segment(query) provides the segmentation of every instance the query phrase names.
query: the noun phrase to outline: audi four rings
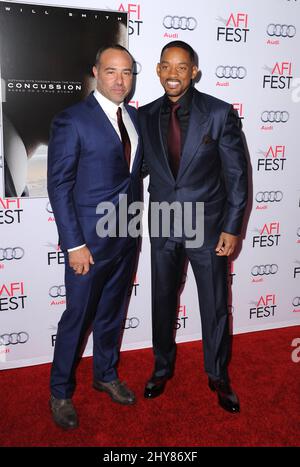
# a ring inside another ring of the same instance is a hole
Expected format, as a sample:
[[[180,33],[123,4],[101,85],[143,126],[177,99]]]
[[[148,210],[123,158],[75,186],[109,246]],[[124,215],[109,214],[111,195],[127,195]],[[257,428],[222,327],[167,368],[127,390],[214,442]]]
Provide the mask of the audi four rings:
[[[230,79],[228,78],[237,79],[243,79],[247,75],[247,71],[245,67],[241,66],[240,66],[221,65],[216,68],[216,76],[219,78],[225,78]]]
[[[288,38],[294,37],[296,33],[296,29],[295,26],[291,25],[281,24],[276,24],[272,23],[267,26],[267,33],[269,36],[284,37],[290,37]]]
[[[51,213],[52,215],[53,213],[53,211],[51,206],[50,201],[48,201],[46,207],[47,212]]]
[[[140,322],[140,321],[137,317],[133,317],[131,318],[126,318],[124,322],[124,329],[133,329],[137,328]]]
[[[197,26],[197,20],[193,17],[178,16],[174,16],[166,15],[163,20],[163,24],[166,29],[185,30],[190,30],[190,31],[194,30]]]
[[[60,297],[64,297],[66,296],[66,292],[65,285],[61,285],[59,286],[53,286],[49,289],[49,293],[50,297],[55,298]]]
[[[257,193],[255,199],[258,203],[267,202],[280,202],[283,198],[283,192],[281,191],[262,191]]]
[[[278,271],[278,265],[276,264],[268,264],[264,265],[256,265],[252,267],[251,273],[253,276],[264,275],[276,274]]]
[[[23,248],[19,247],[8,247],[6,248],[0,248],[0,261],[9,260],[7,261],[14,260],[19,260],[24,257],[25,252]]]
[[[300,306],[300,297],[294,297],[293,302],[292,301],[293,306]]]
[[[289,113],[286,111],[263,111],[261,115],[261,120],[264,122],[271,122],[269,123],[278,122],[276,123],[280,122],[284,123],[288,121],[289,117]]]
[[[26,343],[29,339],[29,334],[26,332],[22,331],[17,333],[4,334],[0,335],[0,346],[4,345],[5,346],[11,345],[22,344]]]

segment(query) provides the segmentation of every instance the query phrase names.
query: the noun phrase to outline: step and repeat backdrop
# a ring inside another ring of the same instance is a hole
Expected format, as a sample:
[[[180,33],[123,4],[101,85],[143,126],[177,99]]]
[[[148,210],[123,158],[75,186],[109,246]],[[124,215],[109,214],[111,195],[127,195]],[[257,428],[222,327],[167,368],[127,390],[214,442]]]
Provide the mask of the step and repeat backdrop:
[[[115,41],[128,46],[135,59],[136,87],[130,104],[138,107],[160,96],[162,91],[155,69],[162,47],[171,40],[179,39],[188,42],[198,54],[201,78],[196,84],[197,89],[232,103],[242,121],[249,162],[250,197],[240,252],[230,263],[228,278],[230,286],[229,308],[233,334],[300,324],[300,165],[298,137],[300,116],[300,60],[296,45],[299,41],[300,27],[300,0],[265,0],[259,4],[245,0],[212,1],[178,0],[141,0],[135,4],[116,0],[72,0],[54,1],[50,4],[39,2],[0,2],[1,124],[0,213],[0,368],[4,369],[48,362],[52,360],[58,321],[65,308],[64,257],[58,247],[55,220],[47,196],[45,180],[49,123],[56,112],[87,95],[95,85],[91,71],[96,50],[104,42]],[[145,216],[145,233],[138,269],[131,291],[131,300],[124,326],[122,350],[151,347],[151,329],[150,250]],[[189,266],[185,276],[176,325],[178,342],[201,339],[201,332],[197,294],[193,275]],[[91,336],[84,355],[91,355]],[[148,179],[144,181],[146,204]]]

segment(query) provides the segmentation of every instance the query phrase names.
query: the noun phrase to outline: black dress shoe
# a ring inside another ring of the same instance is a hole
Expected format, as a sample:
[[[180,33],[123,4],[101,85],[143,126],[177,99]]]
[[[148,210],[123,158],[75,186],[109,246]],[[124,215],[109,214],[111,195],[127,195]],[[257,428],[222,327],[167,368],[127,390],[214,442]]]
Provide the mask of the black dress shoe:
[[[131,405],[136,402],[136,398],[134,393],[126,386],[125,382],[122,382],[118,379],[110,382],[103,382],[98,380],[94,380],[93,385],[94,389],[108,393],[113,401],[125,405]]]
[[[154,398],[159,396],[164,392],[165,386],[167,382],[170,378],[168,377],[164,377],[160,378],[156,377],[152,377],[147,383],[145,387],[144,393],[144,397],[147,398]]]
[[[77,428],[78,424],[78,420],[76,412],[71,399],[58,399],[51,395],[49,403],[52,414],[53,419],[56,424],[60,427],[66,430],[71,429]]]
[[[212,380],[210,377],[208,383],[209,387],[212,391],[216,391],[218,396],[219,404],[223,409],[231,413],[240,413],[240,406],[238,398],[235,392],[231,388],[229,383],[223,380]]]

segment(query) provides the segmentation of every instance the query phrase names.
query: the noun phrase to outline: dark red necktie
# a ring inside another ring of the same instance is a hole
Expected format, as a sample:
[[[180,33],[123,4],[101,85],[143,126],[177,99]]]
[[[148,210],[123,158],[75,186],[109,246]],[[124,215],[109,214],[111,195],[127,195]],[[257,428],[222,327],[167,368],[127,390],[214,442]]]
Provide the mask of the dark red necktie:
[[[177,111],[180,107],[180,104],[176,103],[170,103],[170,110],[171,110],[168,128],[167,142],[168,150],[169,161],[170,167],[175,179],[177,175],[180,163],[181,149],[181,133],[179,121]]]
[[[123,146],[124,155],[128,165],[129,169],[130,169],[131,146],[130,139],[122,118],[122,110],[119,106],[117,112],[117,120],[120,133]]]

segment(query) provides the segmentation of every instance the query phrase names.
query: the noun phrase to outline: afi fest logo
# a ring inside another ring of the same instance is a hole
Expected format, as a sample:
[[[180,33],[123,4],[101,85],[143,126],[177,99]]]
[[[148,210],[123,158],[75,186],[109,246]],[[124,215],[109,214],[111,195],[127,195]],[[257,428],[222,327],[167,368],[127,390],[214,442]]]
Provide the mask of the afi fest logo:
[[[237,43],[242,42],[244,43],[247,42],[247,35],[250,29],[248,27],[248,14],[239,12],[240,13],[231,13],[227,20],[220,17],[216,18],[225,25],[217,28],[217,41],[233,42]]]
[[[235,262],[232,261],[228,262],[228,272],[227,277],[228,283],[231,287],[233,285],[234,277],[237,274],[234,271],[234,263]]]
[[[269,73],[263,76],[263,88],[278,89],[290,89],[291,81],[293,79],[292,72],[292,62],[276,62],[272,69],[266,66],[265,65],[265,69],[269,71]]]
[[[25,299],[28,297],[25,294],[25,288],[23,280],[22,282],[12,282],[4,284],[0,284],[0,311],[10,311],[21,310],[25,308]]]
[[[286,145],[271,145],[266,151],[260,150],[257,154],[264,156],[258,158],[257,165],[257,171],[274,172],[272,171],[278,172],[283,171],[285,166],[286,158]]]
[[[235,102],[237,103],[232,103],[232,105],[233,109],[237,111],[240,119],[244,119],[244,107],[243,103],[241,103]]]
[[[129,35],[133,35],[134,34],[138,36],[140,35],[141,29],[141,24],[143,24],[143,21],[141,19],[141,4],[121,3],[118,9],[118,11],[123,12],[128,12],[129,22],[128,20],[129,31]]]
[[[48,246],[49,246],[56,251],[48,251],[47,254],[47,262],[48,266],[53,266],[51,265],[56,264],[60,265],[65,264],[65,258],[64,254],[61,250],[59,245],[53,245],[52,243],[48,243],[47,247]]]
[[[139,285],[137,277],[136,275],[134,281],[129,288],[128,295],[129,297],[133,295],[133,296],[137,296],[137,290],[140,284]]]
[[[182,329],[180,328],[185,329],[186,327],[186,322],[188,319],[186,305],[179,305],[178,308],[178,312],[177,317],[174,328],[176,329],[174,330]]]
[[[258,318],[256,319],[264,318],[268,318],[275,315],[276,307],[277,309],[276,300],[276,295],[274,294],[268,294],[264,295],[260,296],[260,297],[257,303],[255,301],[255,307],[251,307],[249,310],[249,319]]]
[[[280,230],[280,223],[278,222],[272,222],[270,223],[265,223],[261,230],[257,229],[259,233],[259,235],[255,235],[253,236],[252,247],[254,248],[258,246],[259,248],[277,246],[279,245],[279,238],[281,237]]]
[[[294,279],[299,277],[297,276],[300,275],[300,261],[295,260],[297,261],[294,262],[298,265],[294,267],[293,276]]]
[[[17,198],[13,198],[3,199],[0,196],[0,224],[4,224],[21,223],[21,213],[23,213],[23,209],[21,207],[21,199]]]

